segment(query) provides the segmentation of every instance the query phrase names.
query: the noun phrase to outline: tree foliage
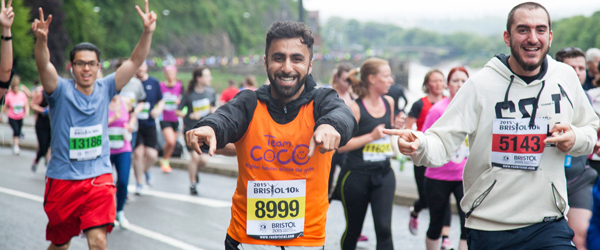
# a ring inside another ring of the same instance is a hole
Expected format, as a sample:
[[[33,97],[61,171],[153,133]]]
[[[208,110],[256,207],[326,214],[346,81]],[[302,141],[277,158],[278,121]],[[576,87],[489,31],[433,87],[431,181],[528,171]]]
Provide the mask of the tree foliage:
[[[562,48],[575,46],[585,50],[593,47],[600,48],[600,22],[600,10],[589,17],[580,16],[576,16],[559,20],[552,23],[553,37],[552,46],[550,52],[553,55]]]

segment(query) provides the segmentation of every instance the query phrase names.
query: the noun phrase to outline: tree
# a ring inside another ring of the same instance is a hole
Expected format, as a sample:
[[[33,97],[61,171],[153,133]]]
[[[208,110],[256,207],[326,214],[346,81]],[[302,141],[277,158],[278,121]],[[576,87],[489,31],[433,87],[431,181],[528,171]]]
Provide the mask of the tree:
[[[25,5],[29,6],[31,18],[39,18],[39,13],[38,8],[42,8],[46,17],[52,13],[53,18],[49,28],[50,32],[48,36],[48,46],[51,56],[50,61],[59,71],[63,69],[67,60],[65,53],[66,48],[71,42],[64,25],[65,18],[62,1],[58,0],[25,0]],[[29,21],[33,23],[33,19]]]

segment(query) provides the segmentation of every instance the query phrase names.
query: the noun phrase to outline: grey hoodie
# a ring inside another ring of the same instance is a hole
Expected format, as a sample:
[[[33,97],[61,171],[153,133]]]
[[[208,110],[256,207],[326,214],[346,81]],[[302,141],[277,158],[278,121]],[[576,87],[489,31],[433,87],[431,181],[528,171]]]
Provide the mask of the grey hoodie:
[[[464,170],[463,181],[465,194],[460,206],[467,215],[466,228],[490,231],[515,229],[566,216],[568,210],[564,162],[566,154],[561,151],[554,145],[540,143],[544,147],[539,165],[535,171],[497,167],[492,166],[493,121],[498,118],[519,119],[533,117],[546,120],[550,130],[557,123],[570,124],[575,134],[575,143],[569,153],[574,156],[591,154],[596,141],[596,131],[599,121],[587,99],[576,75],[572,68],[547,56],[545,66],[546,74],[528,84],[512,73],[508,67],[497,57],[492,58],[483,69],[469,79],[460,89],[442,116],[425,134],[414,132],[421,142],[416,155],[412,157],[415,165],[440,166],[447,162],[468,134],[470,154]]]

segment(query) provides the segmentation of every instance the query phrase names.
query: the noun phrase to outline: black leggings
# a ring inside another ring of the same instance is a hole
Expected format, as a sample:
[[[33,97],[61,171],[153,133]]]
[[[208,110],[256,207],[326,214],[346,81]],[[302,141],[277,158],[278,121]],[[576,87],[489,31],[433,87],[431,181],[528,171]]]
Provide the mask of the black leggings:
[[[444,222],[452,216],[448,213],[449,207],[450,195],[453,194],[456,199],[458,212],[460,218],[461,232],[460,239],[466,240],[465,218],[465,214],[460,207],[460,202],[464,195],[462,181],[447,181],[432,179],[425,177],[425,191],[430,213],[430,221],[429,228],[427,232],[427,236],[429,239],[436,240],[440,238]]]
[[[377,249],[393,249],[393,244],[391,230],[391,220],[395,191],[396,182],[393,170],[389,167],[379,173],[369,174],[361,173],[351,170],[343,171],[340,175],[340,188],[346,219],[347,226],[341,240],[341,249],[346,250],[352,250],[356,249],[357,242],[361,232],[369,203],[371,207],[377,239]]]
[[[329,176],[328,189],[328,193],[331,194],[333,185],[335,170],[337,165],[339,165],[342,169],[347,155],[347,153],[342,153],[342,154],[335,152],[333,155],[331,164],[331,168]]]
[[[34,162],[38,162],[40,158],[46,155],[50,146],[51,134],[50,126],[50,122],[49,118],[39,115],[35,125],[35,127],[38,143],[38,148],[36,157]],[[46,159],[47,162],[50,159]]]
[[[428,201],[426,197],[426,193],[425,186],[424,182],[426,177],[425,176],[426,167],[422,166],[413,166],[414,171],[415,181],[416,181],[419,198],[415,201],[413,206],[415,213],[419,213],[423,209],[428,207]],[[450,203],[448,202],[443,226],[451,226],[451,212]]]
[[[13,137],[18,137],[21,135],[21,131],[23,124],[23,119],[19,120],[16,120],[9,118],[9,124],[11,127],[13,131]]]

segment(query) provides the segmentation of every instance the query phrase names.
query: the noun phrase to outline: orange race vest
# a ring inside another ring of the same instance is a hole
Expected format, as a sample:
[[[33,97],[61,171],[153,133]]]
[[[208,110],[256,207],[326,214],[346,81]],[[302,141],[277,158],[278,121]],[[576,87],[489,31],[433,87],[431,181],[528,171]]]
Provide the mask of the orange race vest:
[[[328,208],[328,179],[333,152],[322,154],[315,150],[314,157],[308,158],[309,144],[313,134],[315,123],[313,112],[313,101],[302,106],[296,118],[287,124],[277,124],[271,117],[264,102],[257,101],[257,106],[246,133],[235,145],[237,154],[239,173],[236,190],[232,199],[232,217],[228,231],[228,235],[238,242],[249,244],[285,246],[323,246],[325,242],[325,233],[326,215]]]

